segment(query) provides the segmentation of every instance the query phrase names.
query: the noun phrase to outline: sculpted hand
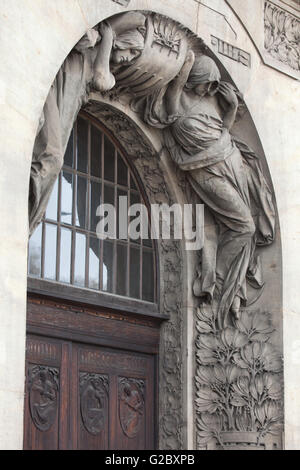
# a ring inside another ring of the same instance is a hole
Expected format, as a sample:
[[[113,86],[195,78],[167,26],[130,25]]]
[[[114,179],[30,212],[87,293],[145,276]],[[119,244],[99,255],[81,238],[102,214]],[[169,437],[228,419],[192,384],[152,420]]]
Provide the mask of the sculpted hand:
[[[221,82],[219,86],[218,90],[231,108],[236,109],[238,106],[238,99],[236,94],[233,88],[229,83],[225,82]]]
[[[193,51],[194,50],[189,50],[187,53],[185,61],[183,66],[178,76],[179,80],[185,85],[185,83],[186,83],[191,70],[194,64],[195,60],[195,55]]]
[[[93,85],[96,91],[98,91],[102,92],[111,90],[115,85],[115,77],[110,72],[108,73],[104,73],[100,71],[97,71],[94,76],[93,83]]]
[[[105,21],[104,21],[100,23],[99,28],[99,33],[101,34],[102,38],[105,36],[109,35],[113,36],[113,31],[110,25]]]

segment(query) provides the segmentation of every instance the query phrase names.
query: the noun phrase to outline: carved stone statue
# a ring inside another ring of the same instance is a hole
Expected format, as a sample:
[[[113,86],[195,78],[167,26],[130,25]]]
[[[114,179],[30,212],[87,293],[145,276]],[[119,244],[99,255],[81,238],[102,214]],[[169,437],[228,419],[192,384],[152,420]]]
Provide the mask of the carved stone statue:
[[[146,18],[143,14],[134,11],[118,15],[108,22],[102,22],[98,28],[89,30],[69,55],[60,69],[52,85],[41,116],[37,135],[34,146],[31,170],[29,200],[29,229],[31,234],[40,222],[44,213],[56,179],[61,169],[66,148],[74,122],[80,109],[87,100],[91,86],[98,91],[110,90],[115,84],[115,79],[110,70],[110,61],[115,64],[129,65],[133,60],[137,58],[144,47],[144,38],[139,29],[143,30]]]
[[[179,74],[161,94],[147,100],[144,111],[144,119],[148,124],[164,128],[165,143],[173,160],[183,171],[187,172],[191,186],[208,209],[212,220],[208,225],[206,232],[206,239],[202,253],[202,264],[194,285],[194,294],[204,301],[213,302],[217,312],[219,327],[223,328],[230,324],[228,313],[231,312],[234,319],[238,320],[240,316],[240,306],[247,303],[246,279],[256,288],[263,287],[260,259],[254,255],[256,246],[273,242],[275,217],[271,193],[261,171],[258,159],[255,154],[246,144],[235,139],[230,134],[230,130],[235,120],[238,107],[238,97],[232,85],[221,81],[221,75],[215,63],[210,57],[203,55],[196,57],[193,51],[189,50],[184,64]],[[256,221],[253,216],[253,203],[257,210]]]

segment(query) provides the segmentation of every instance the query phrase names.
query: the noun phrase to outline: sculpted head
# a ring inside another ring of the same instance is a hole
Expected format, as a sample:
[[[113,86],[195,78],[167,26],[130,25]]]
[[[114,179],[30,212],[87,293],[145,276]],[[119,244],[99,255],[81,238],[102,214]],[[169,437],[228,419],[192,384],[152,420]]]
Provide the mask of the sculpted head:
[[[145,45],[145,41],[144,37],[140,31],[137,29],[135,30],[127,31],[117,36],[114,41],[112,54],[111,57],[111,61],[116,65],[125,65],[129,64],[140,56],[143,50]]]
[[[193,90],[197,95],[202,96],[208,93],[208,94],[213,95],[217,92],[221,78],[220,72],[214,60],[207,56],[203,55],[196,58],[185,87],[188,90]]]

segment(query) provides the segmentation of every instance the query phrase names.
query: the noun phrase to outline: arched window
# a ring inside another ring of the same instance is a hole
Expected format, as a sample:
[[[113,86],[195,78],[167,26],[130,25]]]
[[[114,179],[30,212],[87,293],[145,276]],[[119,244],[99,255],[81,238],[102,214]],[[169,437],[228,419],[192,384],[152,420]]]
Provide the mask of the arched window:
[[[29,252],[28,274],[30,278],[39,278],[46,281],[123,296],[155,303],[155,258],[152,240],[99,240],[96,235],[96,228],[100,218],[96,216],[99,203],[109,203],[118,209],[119,196],[127,196],[129,205],[140,203],[145,204],[135,177],[118,145],[114,143],[101,126],[82,113],[75,123],[67,148],[63,168],[56,183],[43,220],[30,239]]]

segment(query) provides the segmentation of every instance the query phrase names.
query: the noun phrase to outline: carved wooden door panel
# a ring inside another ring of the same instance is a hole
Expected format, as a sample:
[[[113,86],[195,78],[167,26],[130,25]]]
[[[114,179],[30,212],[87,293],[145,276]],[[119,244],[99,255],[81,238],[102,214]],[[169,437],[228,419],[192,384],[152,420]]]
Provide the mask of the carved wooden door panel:
[[[83,345],[74,345],[77,365],[73,364],[74,389],[79,390],[77,412],[80,416],[74,416],[73,429],[77,430],[75,437],[74,447],[78,449],[114,449],[125,450],[154,449],[154,362],[152,357],[135,353],[121,352]]]
[[[68,446],[68,412],[67,407],[69,392],[69,387],[68,370],[70,358],[70,343],[57,340],[30,336],[27,339],[26,356],[26,377],[25,400],[24,425],[24,448],[35,450],[47,450],[66,449]]]
[[[155,405],[154,356],[99,347],[67,341],[28,335],[27,342],[25,416],[24,448],[37,450],[56,449],[122,449],[127,450],[155,448],[154,435],[154,423]]]

